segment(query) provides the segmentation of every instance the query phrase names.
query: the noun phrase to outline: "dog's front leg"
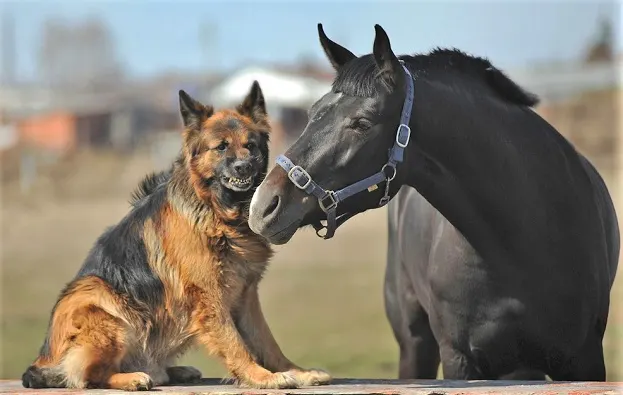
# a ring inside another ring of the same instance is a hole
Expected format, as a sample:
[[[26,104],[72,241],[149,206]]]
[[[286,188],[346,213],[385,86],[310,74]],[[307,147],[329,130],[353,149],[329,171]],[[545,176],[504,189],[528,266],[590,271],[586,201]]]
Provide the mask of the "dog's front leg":
[[[327,372],[317,369],[303,369],[294,364],[285,356],[274,338],[262,312],[259,299],[257,284],[253,284],[245,291],[237,316],[237,326],[246,343],[261,365],[274,372],[289,372],[294,374],[300,385],[321,385],[330,383],[331,377]]]
[[[230,373],[242,384],[257,388],[297,388],[300,384],[291,372],[281,372],[273,373],[261,366],[254,360],[243,339],[239,333],[229,312],[224,310],[220,304],[212,305],[218,311],[212,311],[209,315],[203,314],[195,318],[199,341],[207,347],[209,352],[219,356]]]

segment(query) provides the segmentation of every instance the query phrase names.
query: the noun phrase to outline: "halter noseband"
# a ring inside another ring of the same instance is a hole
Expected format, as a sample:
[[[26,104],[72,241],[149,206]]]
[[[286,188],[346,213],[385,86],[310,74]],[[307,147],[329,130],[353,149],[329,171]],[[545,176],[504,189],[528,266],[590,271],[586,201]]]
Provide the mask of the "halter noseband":
[[[287,172],[288,177],[296,187],[317,198],[320,207],[327,215],[327,225],[323,226],[320,222],[312,224],[318,236],[327,239],[332,238],[337,228],[357,213],[345,213],[337,217],[336,213],[338,203],[366,189],[371,192],[378,188],[377,184],[386,180],[385,193],[379,202],[379,208],[389,203],[389,185],[396,175],[396,165],[403,161],[404,150],[409,143],[411,131],[409,126],[414,97],[414,84],[411,74],[405,66],[404,61],[399,60],[407,77],[406,95],[402,110],[399,126],[396,133],[395,141],[389,153],[389,160],[378,173],[336,191],[322,189],[301,166],[296,165],[284,155],[279,155],[275,161]],[[324,235],[319,234],[322,229],[327,229]]]

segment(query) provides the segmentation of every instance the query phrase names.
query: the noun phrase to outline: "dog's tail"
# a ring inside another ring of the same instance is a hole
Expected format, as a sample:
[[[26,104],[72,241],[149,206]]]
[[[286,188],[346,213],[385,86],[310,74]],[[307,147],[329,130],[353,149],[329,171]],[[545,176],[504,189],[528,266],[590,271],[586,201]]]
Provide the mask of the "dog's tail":
[[[61,388],[65,387],[66,379],[60,367],[39,367],[33,364],[26,370],[22,376],[22,385],[26,388]]]
[[[60,366],[60,360],[55,361],[52,357],[51,349],[50,345],[51,341],[52,325],[55,307],[51,315],[44,342],[39,351],[39,355],[35,360],[22,375],[22,385],[26,388],[60,388],[64,387],[65,379]]]
[[[65,387],[66,379],[61,364],[63,359],[53,358],[51,350],[52,319],[54,315],[53,311],[46,336],[43,344],[36,359],[22,375],[22,385],[26,388],[61,388]]]

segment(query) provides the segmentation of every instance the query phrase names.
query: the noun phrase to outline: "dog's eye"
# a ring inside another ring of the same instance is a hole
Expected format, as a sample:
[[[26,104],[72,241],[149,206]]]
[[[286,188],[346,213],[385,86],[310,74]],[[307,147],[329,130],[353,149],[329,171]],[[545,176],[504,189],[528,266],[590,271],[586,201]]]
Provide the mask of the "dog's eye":
[[[222,152],[226,150],[228,146],[227,142],[221,142],[216,148],[217,150]]]
[[[252,149],[256,148],[256,144],[253,142],[249,142],[248,144],[247,142],[246,148],[249,150],[254,150]]]

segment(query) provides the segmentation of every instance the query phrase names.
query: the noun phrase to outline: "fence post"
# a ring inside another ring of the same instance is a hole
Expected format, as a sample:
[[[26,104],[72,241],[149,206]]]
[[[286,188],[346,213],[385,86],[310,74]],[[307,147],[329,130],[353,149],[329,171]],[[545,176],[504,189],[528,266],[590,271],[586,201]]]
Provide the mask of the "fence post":
[[[20,183],[20,191],[22,195],[27,194],[31,189],[36,179],[37,175],[37,163],[35,155],[28,150],[26,151],[22,151],[21,156],[19,171]]]

